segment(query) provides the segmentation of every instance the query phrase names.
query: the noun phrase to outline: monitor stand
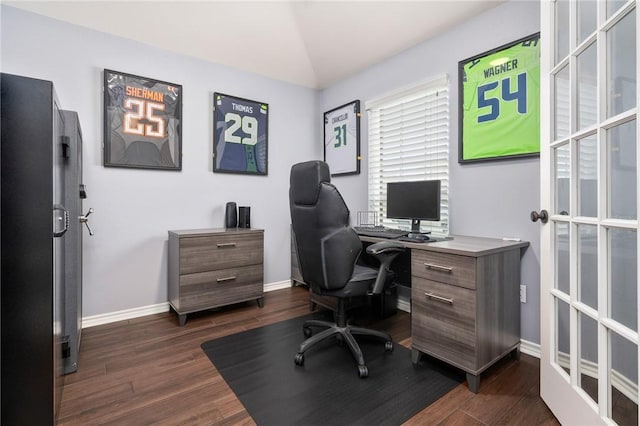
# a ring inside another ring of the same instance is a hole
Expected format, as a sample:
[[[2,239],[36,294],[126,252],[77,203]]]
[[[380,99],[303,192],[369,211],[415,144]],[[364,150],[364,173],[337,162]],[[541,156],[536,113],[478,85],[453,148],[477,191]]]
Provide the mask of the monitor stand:
[[[405,241],[423,242],[430,240],[429,236],[426,234],[430,234],[430,231],[426,232],[420,232],[420,219],[411,219],[412,223],[411,232],[407,236]]]

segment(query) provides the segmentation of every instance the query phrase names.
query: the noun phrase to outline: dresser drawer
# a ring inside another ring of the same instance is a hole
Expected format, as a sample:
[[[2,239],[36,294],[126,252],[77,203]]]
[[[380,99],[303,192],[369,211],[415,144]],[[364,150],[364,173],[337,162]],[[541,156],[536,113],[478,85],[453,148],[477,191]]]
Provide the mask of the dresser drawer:
[[[474,370],[476,366],[476,291],[420,278],[414,278],[412,285],[412,344],[414,348],[442,359],[460,367]]]
[[[179,306],[180,311],[191,311],[215,307],[246,300],[262,297],[263,291],[263,264],[256,265],[183,275],[180,277]]]
[[[225,234],[184,238],[180,238],[180,253],[179,258],[181,275],[215,270],[225,268],[232,268],[246,265],[263,264],[263,241],[262,234],[255,233],[253,234]]]
[[[476,259],[473,257],[442,253],[413,250],[412,255],[412,275],[418,277],[472,289],[476,289]]]

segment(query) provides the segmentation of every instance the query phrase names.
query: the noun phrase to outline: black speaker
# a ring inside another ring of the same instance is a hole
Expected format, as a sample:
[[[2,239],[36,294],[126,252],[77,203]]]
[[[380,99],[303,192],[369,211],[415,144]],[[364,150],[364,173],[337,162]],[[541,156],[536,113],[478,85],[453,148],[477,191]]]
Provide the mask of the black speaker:
[[[238,225],[238,218],[236,204],[235,202],[229,202],[226,204],[225,217],[225,228],[236,228]]]
[[[246,206],[239,207],[238,223],[238,227],[241,228],[249,228],[251,227],[250,222],[250,207]]]

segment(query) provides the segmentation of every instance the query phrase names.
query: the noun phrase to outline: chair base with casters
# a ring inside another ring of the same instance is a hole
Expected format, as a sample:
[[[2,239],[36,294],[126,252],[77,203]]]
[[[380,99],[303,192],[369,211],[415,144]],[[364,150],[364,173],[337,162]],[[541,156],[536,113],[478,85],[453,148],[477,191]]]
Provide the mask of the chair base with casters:
[[[347,323],[345,310],[345,299],[338,299],[338,310],[336,313],[336,322],[317,320],[308,320],[304,322],[303,327],[304,334],[307,338],[300,346],[295,356],[295,363],[298,365],[304,365],[304,353],[309,349],[318,343],[334,336],[340,341],[346,343],[357,363],[358,373],[359,377],[364,378],[368,376],[368,369],[365,363],[363,353],[353,335],[373,337],[384,341],[385,345],[385,350],[389,352],[393,351],[393,343],[389,334],[384,332],[350,325]],[[325,329],[312,337],[312,327],[324,328]]]
[[[363,336],[376,338],[384,342],[385,351],[389,352],[393,351],[393,341],[388,333],[376,330],[349,325],[347,320],[346,307],[348,300],[340,290],[336,292],[323,291],[321,295],[335,296],[337,300],[337,309],[335,313],[335,322],[319,320],[306,320],[303,325],[303,333],[307,338],[300,346],[294,358],[296,365],[302,366],[304,362],[304,353],[313,346],[329,338],[335,337],[338,341],[346,343],[356,362],[359,378],[368,378],[368,369],[365,363],[363,354],[354,336]],[[367,251],[378,258],[381,264],[379,270],[357,266],[360,270],[359,276],[370,274],[361,282],[370,287],[374,280],[377,285],[373,285],[368,294],[379,294],[377,287],[381,289],[392,280],[393,275],[389,270],[389,265],[398,254],[405,249],[400,245],[384,242],[369,247]],[[317,334],[312,336],[312,328],[324,328]]]

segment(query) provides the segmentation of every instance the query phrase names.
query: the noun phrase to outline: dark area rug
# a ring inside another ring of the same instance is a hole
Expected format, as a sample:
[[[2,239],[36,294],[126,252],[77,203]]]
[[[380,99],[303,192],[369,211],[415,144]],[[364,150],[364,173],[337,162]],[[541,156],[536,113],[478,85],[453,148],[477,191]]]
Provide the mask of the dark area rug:
[[[416,366],[410,361],[410,350],[395,343],[393,352],[385,352],[383,342],[358,338],[369,372],[369,378],[359,379],[355,361],[346,346],[341,347],[333,338],[324,342],[306,352],[304,366],[296,366],[293,360],[299,345],[304,339],[302,328],[303,321],[310,318],[326,318],[320,314],[311,314],[202,343],[202,348],[258,425],[399,425],[448,392],[464,380],[464,374],[426,357]]]

